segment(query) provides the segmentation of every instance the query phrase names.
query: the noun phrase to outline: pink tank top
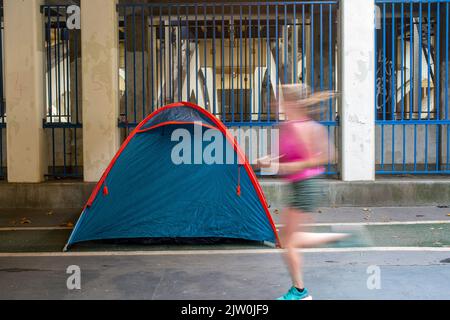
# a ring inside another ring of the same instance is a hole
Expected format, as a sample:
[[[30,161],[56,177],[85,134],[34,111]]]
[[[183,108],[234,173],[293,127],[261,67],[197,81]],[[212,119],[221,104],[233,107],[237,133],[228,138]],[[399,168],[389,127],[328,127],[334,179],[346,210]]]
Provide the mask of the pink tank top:
[[[304,120],[289,121],[282,124],[280,130],[280,148],[279,152],[282,157],[279,161],[285,163],[306,160],[311,157],[311,152],[305,143],[298,138],[298,132],[302,130],[302,123],[313,120],[307,119],[302,119]],[[319,166],[317,167],[304,169],[292,174],[286,175],[284,178],[289,181],[297,181],[309,179],[319,175],[325,171],[323,166]]]

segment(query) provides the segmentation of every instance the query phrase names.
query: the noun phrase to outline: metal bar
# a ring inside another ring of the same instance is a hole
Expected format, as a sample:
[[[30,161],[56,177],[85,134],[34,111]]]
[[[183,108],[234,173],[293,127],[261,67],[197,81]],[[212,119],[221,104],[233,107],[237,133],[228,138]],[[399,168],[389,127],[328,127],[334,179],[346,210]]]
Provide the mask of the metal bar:
[[[204,106],[207,110],[211,109],[209,107],[208,99],[207,82],[207,33],[207,11],[206,13],[207,8],[205,4],[204,7],[204,29],[205,27],[204,34],[204,100],[205,106]]]
[[[381,125],[386,124],[390,125],[394,124],[403,125],[427,125],[438,124],[443,125],[450,124],[450,119],[432,120],[434,119],[428,120],[412,119],[414,120],[402,120],[404,121],[398,120],[376,120],[375,123],[377,125]]]
[[[392,12],[391,29],[391,52],[392,56],[391,83],[391,119],[394,120],[396,112],[396,88],[395,83],[396,73],[395,48],[396,50],[395,41],[396,37],[395,12],[395,6],[393,3],[391,7]],[[391,144],[391,165],[393,171],[395,167],[395,129],[392,125]]]
[[[195,63],[196,81],[196,102],[198,105],[198,7],[196,4],[195,9],[195,51],[196,49],[195,56]],[[222,41],[222,45],[223,47],[223,43]],[[223,23],[223,18],[222,21]]]
[[[146,75],[145,68],[145,36],[144,38],[145,32],[145,28],[147,25],[147,21],[145,18],[144,12],[144,8],[142,5],[141,10],[141,35],[142,57],[142,62],[141,60],[142,66],[142,117],[145,118],[146,116],[146,112],[145,108],[146,102],[146,92],[145,87],[147,82],[146,80],[145,73]]]
[[[386,6],[387,5],[383,4],[383,37],[382,41],[383,43],[383,47],[382,51],[383,51],[382,59],[383,77],[383,85],[382,83],[383,91],[383,97],[382,106],[383,116],[383,120],[386,120],[386,66],[384,65],[387,61],[386,52]],[[383,153],[382,156],[383,158]]]
[[[162,43],[163,45],[162,38],[162,30],[165,24],[163,20],[162,19],[162,6],[159,6],[159,36],[160,34],[159,41],[159,56],[160,76],[159,80],[160,92],[160,102],[159,107],[163,107],[163,94],[164,88],[162,78],[163,80],[163,61],[162,52],[163,48]]]
[[[287,46],[288,41],[288,37],[287,18],[287,4],[284,4],[284,42],[283,40],[284,46],[284,84],[287,84],[288,82],[287,75],[287,71],[288,53],[288,44]]]
[[[306,80],[305,60],[305,6],[303,3],[302,8],[302,84],[304,84]]]
[[[46,38],[47,44],[47,70],[48,76],[47,80],[48,94],[49,94],[46,115],[49,115],[49,119],[51,123],[53,121],[52,112],[52,65],[51,61],[52,57],[51,50],[52,50],[51,37],[51,16],[52,15],[48,14],[47,21],[46,29],[47,39]],[[50,7],[46,7],[48,12]]]
[[[293,50],[294,50],[293,55],[293,68],[294,66],[293,75],[293,83],[296,84],[297,84],[298,77],[297,76],[297,45],[298,47],[297,38],[297,23],[296,10],[296,6],[294,3],[293,8],[293,28],[294,26],[293,35],[293,43],[294,41]]]
[[[320,22],[319,31],[319,67],[320,71],[319,78],[319,84],[320,90],[322,93],[323,89],[323,73],[324,75],[323,68],[323,8],[321,4],[319,7],[319,24]],[[324,104],[322,100],[319,105],[320,109],[320,121],[323,121],[323,115],[322,110],[324,106]]]
[[[275,84],[276,88],[276,98],[277,108],[276,113],[277,111],[276,119],[277,123],[280,119],[279,114],[280,109],[279,98],[279,92],[281,89],[278,85],[280,81],[279,80],[279,30],[278,25],[279,21],[278,12],[278,5],[276,5],[275,8],[275,44],[276,42],[275,51],[275,56],[276,54],[275,61],[275,67],[276,72],[275,76],[276,82]]]
[[[173,92],[174,92],[173,80],[174,76],[173,71],[174,73],[172,58],[173,60],[172,37],[172,19],[171,6],[168,6],[167,11],[168,9],[167,16],[167,32],[164,28],[164,33],[168,32],[169,33],[168,40],[169,38],[169,43],[165,43],[166,39],[167,39],[165,35],[164,36],[164,48],[170,48],[169,49],[169,82],[169,101],[173,103],[174,102],[174,96]],[[164,49],[164,53],[166,53],[165,49]],[[164,66],[166,65],[165,63]]]
[[[76,113],[75,117],[76,123],[79,123],[79,102],[78,91],[79,93],[78,86],[78,41],[80,40],[78,32],[76,32],[75,35],[74,45],[75,59],[74,65],[75,75],[75,107]],[[75,141],[76,143],[76,138]],[[76,156],[76,151],[75,154]]]
[[[311,83],[311,92],[314,93],[315,91],[315,85],[314,58],[314,4],[311,4],[311,16],[310,18],[311,22],[310,26],[311,34],[310,39],[311,37],[311,72],[310,70],[311,77],[310,75]]]
[[[261,63],[260,51],[261,47],[260,30],[260,6],[258,6],[257,9],[258,29],[258,121],[262,120],[261,119],[261,67],[260,69]]]
[[[430,113],[431,93],[431,85],[430,81],[431,65],[431,4],[432,3],[428,2],[427,23],[427,76],[427,118],[430,119]]]
[[[333,49],[332,39],[332,30],[333,32],[332,23],[332,7],[333,6],[329,5],[329,28],[328,32],[329,36],[329,45],[328,49],[329,53],[329,91],[331,92],[333,89],[333,55],[332,47]],[[331,97],[330,96],[329,103],[329,116],[328,120],[331,121],[334,119],[333,114],[333,101]],[[376,49],[375,52],[376,54]]]
[[[410,103],[409,101],[410,105],[409,119],[413,119],[414,101],[414,80],[415,82],[414,75],[414,61],[413,63],[414,55],[414,27],[413,10],[413,6],[414,5],[410,4]]]
[[[235,116],[234,95],[234,44],[234,8],[232,5],[230,8],[231,13],[230,16],[230,51],[231,73],[230,77],[231,85],[231,100],[230,98],[232,111],[231,116],[232,122],[236,121],[235,120]]]
[[[189,7],[186,6],[186,20],[187,24],[186,29],[186,38],[187,36],[186,44],[187,50],[186,48],[187,53],[186,58],[186,101],[190,102],[190,28],[189,11]],[[179,89],[182,90],[182,88]]]
[[[243,53],[242,50],[243,29],[242,18],[243,17],[242,6],[239,6],[239,14],[240,18],[239,20],[240,34],[239,32],[240,38],[239,37],[240,45],[239,44],[240,51],[240,63],[239,69],[240,85],[240,121],[243,122],[244,120],[244,115],[243,111],[244,107],[243,102],[243,74],[242,69],[243,65],[242,58]]]
[[[154,110],[154,101],[155,103],[154,94],[154,60],[153,41],[154,41],[153,32],[154,25],[153,24],[153,7],[150,7],[150,23],[151,27],[150,34],[150,42],[151,60],[150,58],[151,70],[150,74],[151,76],[150,81],[151,81],[150,85],[151,91],[151,103],[152,113]]]
[[[137,83],[136,74],[136,19],[135,8],[133,5],[132,12],[132,23],[133,25],[132,30],[133,58],[133,112],[134,122],[138,121],[137,120],[137,90],[136,81]]]
[[[382,30],[383,28],[382,37],[382,60],[381,64],[383,80],[382,85],[382,119],[386,121],[386,68],[385,64],[387,59],[386,58],[386,6],[387,5],[383,4],[383,17]],[[384,169],[384,125],[382,125],[381,128],[381,168]]]
[[[419,77],[418,82],[419,80],[418,97],[418,116],[419,120],[421,118],[422,106],[422,5],[423,4],[419,3],[419,29],[418,27],[419,33],[419,45],[418,45],[420,53],[419,54],[419,62],[418,66],[419,70]]]
[[[436,52],[437,58],[433,61],[435,61],[436,75],[435,79],[437,90],[436,88],[434,96],[435,98],[436,104],[435,108],[436,112],[436,119],[440,119],[440,102],[441,94],[440,85],[441,81],[440,66],[440,35],[441,37],[440,30],[440,22],[441,24],[440,16],[441,12],[440,7],[440,3],[438,3],[437,6],[436,42],[437,47]],[[441,125],[436,125],[436,151],[435,158],[436,156],[436,170],[439,170],[440,162],[441,144],[440,146]]]
[[[216,23],[215,6],[213,6],[213,33],[212,48],[213,58],[212,56],[213,68],[213,114],[216,115],[217,113],[216,98],[217,100],[216,94],[217,96],[216,83]],[[242,30],[242,25],[241,28]]]
[[[449,94],[448,90],[449,84],[449,69],[448,65],[449,59],[449,40],[450,36],[449,31],[449,4],[447,1],[446,6],[446,26],[445,24],[446,32],[446,45],[445,43],[446,48],[445,52],[446,52],[446,64],[445,87],[445,119],[448,120],[449,118],[448,116],[449,106],[448,102],[449,98]],[[447,171],[448,170],[450,161],[450,126],[448,125],[446,126],[447,130],[446,140],[447,142],[446,167]]]
[[[404,118],[404,88],[405,84],[404,77],[405,76],[404,71],[405,48],[404,37],[404,5],[402,2],[401,7],[401,32],[400,30],[401,36],[401,65],[400,69],[401,75],[401,119],[403,122]],[[406,165],[406,128],[404,124],[402,127],[403,140],[402,147],[402,166],[403,170],[405,169]],[[412,38],[412,34],[410,37]]]
[[[57,78],[57,89],[58,117],[58,121],[61,122],[61,76],[60,71],[61,73],[60,66],[60,40],[61,42],[60,35],[60,23],[59,10],[59,6],[57,6],[57,28],[55,29],[56,35],[55,40],[56,38],[56,46],[57,46],[55,51],[56,59],[55,59]]]
[[[401,54],[400,63],[401,83],[401,120],[404,120],[404,84],[405,86],[404,77],[404,53],[405,55],[404,48],[404,5],[402,2],[401,7],[401,19],[400,23],[401,31],[400,29],[401,39]]]
[[[221,45],[221,57],[222,73],[221,77],[222,95],[222,121],[225,122],[226,120],[226,111],[225,92],[225,77],[224,70],[225,60],[224,56],[225,28],[225,23],[224,25],[225,17],[225,6],[226,5],[222,4],[222,27],[221,34],[222,38]]]
[[[253,75],[252,60],[253,50],[252,46],[253,42],[252,31],[252,17],[251,6],[248,7],[249,11],[249,71],[250,69],[249,75],[250,93],[249,114],[249,119],[250,123],[252,123],[253,103]]]
[[[178,52],[178,69],[177,73],[178,83],[178,91],[177,89],[178,95],[178,101],[182,101],[182,48],[181,50],[182,44],[181,38],[182,36],[181,20],[180,11],[180,6],[177,6],[177,12],[178,32],[177,36]],[[206,40],[205,42],[205,49],[206,47]]]
[[[266,64],[266,96],[267,102],[266,100],[267,116],[267,122],[271,122],[270,101],[270,77],[271,73],[270,70],[271,66],[270,59],[271,55],[270,48],[270,35],[269,14],[269,7],[267,4],[266,11]]]

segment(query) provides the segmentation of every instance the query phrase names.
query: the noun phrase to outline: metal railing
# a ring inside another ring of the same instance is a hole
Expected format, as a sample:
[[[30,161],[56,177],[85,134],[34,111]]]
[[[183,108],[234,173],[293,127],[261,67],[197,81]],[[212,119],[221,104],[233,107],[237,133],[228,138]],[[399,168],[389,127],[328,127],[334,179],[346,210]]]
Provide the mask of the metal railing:
[[[3,6],[0,6],[0,180],[6,178],[6,110],[5,106],[4,85],[4,57],[3,53],[4,37],[3,11]]]
[[[276,103],[282,94],[278,89],[280,84],[306,83],[314,90],[337,90],[337,1],[280,1],[258,2],[222,2],[183,3],[119,4],[120,56],[120,67],[119,71],[121,95],[119,127],[123,129],[123,138],[148,114],[161,106],[178,101],[188,101],[198,104],[213,113],[227,126],[240,132],[250,128],[258,130],[258,139],[245,148],[247,155],[253,154],[250,150],[257,148],[258,156],[268,152],[258,146],[285,116]],[[318,120],[327,127],[330,140],[336,143],[338,132],[337,101],[331,100],[320,104]],[[327,168],[327,174],[337,174],[337,163],[330,163]]]
[[[49,149],[49,178],[55,178],[82,178],[82,155],[81,92],[81,46],[79,30],[68,30],[66,23],[68,16],[66,5],[44,5],[41,9],[44,16],[45,32],[45,53],[46,63],[45,67],[46,95],[46,108],[43,126],[46,130]]]
[[[449,86],[449,14],[450,0],[375,0],[377,16],[375,49],[376,73],[375,85],[376,93],[376,104],[377,163],[376,170],[378,174],[450,174],[450,151]]]

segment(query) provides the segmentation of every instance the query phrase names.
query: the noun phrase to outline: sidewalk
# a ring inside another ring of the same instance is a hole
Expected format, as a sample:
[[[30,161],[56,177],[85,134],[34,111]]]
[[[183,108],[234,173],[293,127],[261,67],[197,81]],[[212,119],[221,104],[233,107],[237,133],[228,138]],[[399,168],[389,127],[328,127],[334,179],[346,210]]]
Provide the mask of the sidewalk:
[[[315,220],[311,227],[312,231],[323,232],[337,231],[352,232],[355,236],[350,240],[331,245],[330,247],[450,247],[450,223],[449,208],[426,207],[394,208],[353,208],[320,208],[313,215]],[[80,214],[80,209],[55,209],[51,210],[35,209],[0,209],[0,252],[61,252]],[[117,251],[200,250],[217,249],[221,250],[244,249],[267,249],[268,247],[256,242],[243,241],[239,242],[226,242],[218,244],[147,244],[140,242],[129,242],[125,244],[117,241],[105,241],[77,244],[71,251]],[[274,208],[271,208],[274,221],[278,231],[283,228],[280,217],[281,213],[276,213]]]
[[[328,208],[319,208],[313,215],[315,223],[358,223],[386,222],[429,221],[448,221],[450,224],[450,208],[445,207],[441,208],[435,206],[431,207],[350,207]],[[76,208],[72,209],[0,209],[0,228],[11,227],[29,228],[36,227],[67,227],[67,223],[75,224],[78,218],[81,213],[81,209]],[[275,205],[271,205],[270,210],[275,223],[280,223],[281,208]]]
[[[243,243],[207,245],[165,245],[102,243],[87,243],[78,245],[68,252],[61,251],[79,214],[79,209],[45,210],[0,210],[0,299],[243,299],[273,299],[283,294],[290,287],[290,279],[282,258],[282,250],[265,246],[260,243]],[[326,231],[340,227],[357,227],[366,241],[357,243],[349,241],[322,248],[304,249],[305,283],[315,299],[450,299],[449,265],[450,261],[450,219],[447,208],[427,207],[395,208],[321,208],[314,214],[316,219],[313,230]],[[79,266],[81,271],[81,290],[67,290],[66,283],[68,275],[66,271],[69,265]],[[380,289],[369,289],[367,282],[373,267],[379,269]],[[273,213],[278,228],[282,228],[279,219],[280,215]]]

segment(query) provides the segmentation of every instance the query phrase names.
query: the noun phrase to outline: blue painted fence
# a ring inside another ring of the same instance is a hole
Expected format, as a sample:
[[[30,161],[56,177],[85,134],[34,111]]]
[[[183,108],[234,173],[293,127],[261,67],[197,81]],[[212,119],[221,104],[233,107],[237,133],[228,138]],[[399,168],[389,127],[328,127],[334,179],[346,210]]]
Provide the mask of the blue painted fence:
[[[224,122],[230,128],[238,131],[238,140],[246,140],[244,131],[250,128],[259,130],[256,141],[250,137],[250,143],[244,148],[252,161],[252,150],[257,149],[257,157],[271,151],[260,146],[267,137],[274,137],[272,129],[285,118],[277,103],[280,93],[277,88],[279,84],[306,83],[314,90],[336,90],[337,76],[336,72],[337,42],[337,1],[224,2],[128,4],[122,3],[118,5],[120,38],[120,79],[121,97],[119,126],[123,131],[123,138],[148,114],[161,106],[178,101],[190,101],[203,106]],[[330,100],[320,105],[318,120],[327,126],[330,139],[336,144],[338,132],[337,101]],[[329,163],[327,174],[337,174],[337,163]]]
[[[377,161],[377,174],[450,174],[450,152],[449,85],[449,18],[450,0],[376,0],[377,18],[375,29],[376,35],[375,48],[376,73],[375,86],[376,93]]]
[[[6,178],[6,113],[4,91],[4,68],[3,64],[4,60],[3,49],[3,38],[4,31],[3,16],[3,6],[0,6],[0,180]]]

